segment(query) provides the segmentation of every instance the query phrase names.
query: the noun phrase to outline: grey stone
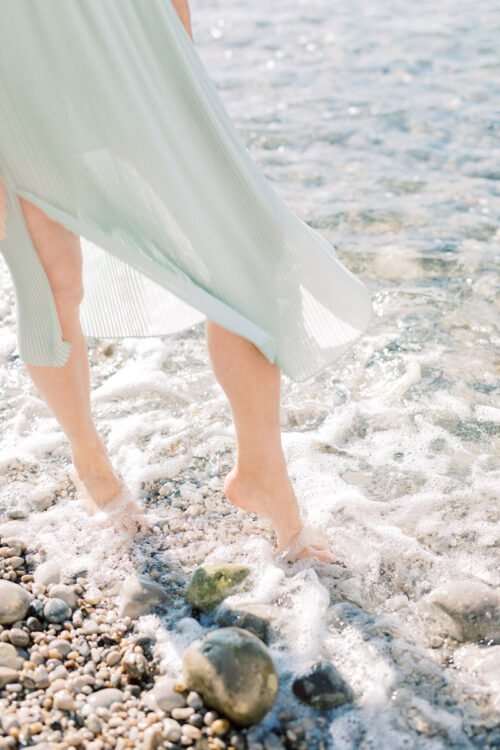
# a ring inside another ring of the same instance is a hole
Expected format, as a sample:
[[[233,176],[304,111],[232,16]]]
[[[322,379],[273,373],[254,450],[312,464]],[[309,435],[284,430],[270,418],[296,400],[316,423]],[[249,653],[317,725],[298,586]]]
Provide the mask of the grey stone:
[[[142,576],[132,574],[124,580],[120,589],[119,606],[119,616],[122,617],[128,616],[133,619],[136,619],[142,615],[150,612],[152,608],[160,604],[167,603],[171,601],[169,594],[162,586]]]
[[[10,581],[0,580],[0,624],[10,624],[24,619],[26,615],[33,597],[23,588],[18,584]]]
[[[50,587],[48,595],[51,598],[58,598],[63,600],[72,609],[76,606],[77,602],[77,597],[72,587],[68,585],[64,584],[55,584]]]
[[[211,564],[207,563],[196,570],[193,574],[188,585],[185,596],[186,602],[196,609],[202,611],[208,611],[218,605],[228,596],[244,588],[244,582],[250,572],[248,568],[243,566],[230,564]]]
[[[335,667],[328,662],[317,662],[303,675],[295,679],[293,683],[293,692],[300,700],[320,710],[327,710],[351,702],[354,698],[351,688]]]
[[[9,643],[0,642],[0,666],[16,670],[22,669],[24,663],[24,659],[19,653],[15,646]]]
[[[484,638],[494,640],[500,638],[500,593],[491,588],[486,584],[480,581],[456,580],[443,583],[426,596],[426,600],[443,612],[452,620],[449,627],[450,635],[460,641],[476,641]]]
[[[45,602],[43,613],[46,620],[51,623],[60,623],[69,618],[71,613],[67,604],[64,600],[57,598],[49,599]]]
[[[219,711],[239,726],[247,726],[258,723],[273,705],[277,697],[279,682],[275,666],[267,648],[258,637],[247,631],[237,627],[227,627],[213,630],[189,644],[183,655],[183,668],[187,686],[201,695],[207,705]]]
[[[236,609],[231,609],[227,607],[223,607],[217,617],[217,621],[220,627],[228,627],[233,626],[242,628],[251,632],[262,640],[266,645],[269,641],[269,623],[263,618],[249,611]]]
[[[47,586],[52,583],[59,583],[60,579],[60,568],[57,562],[53,560],[48,560],[37,567],[34,573],[34,579],[35,583]]]

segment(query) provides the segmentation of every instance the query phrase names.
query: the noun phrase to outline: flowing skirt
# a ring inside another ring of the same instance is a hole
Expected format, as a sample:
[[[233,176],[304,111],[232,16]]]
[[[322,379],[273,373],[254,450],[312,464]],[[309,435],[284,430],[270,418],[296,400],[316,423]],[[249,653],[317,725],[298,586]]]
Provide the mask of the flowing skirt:
[[[72,232],[84,238],[84,298],[79,312],[86,337],[116,337],[160,335],[182,330],[206,317],[251,341],[290,378],[301,383],[339,358],[367,328],[373,310],[365,284],[341,263],[332,245],[291,211],[263,175],[232,122],[218,92],[170,0],[1,0],[0,49],[0,174],[6,197],[5,237],[0,238],[0,247],[12,277],[16,295],[19,355],[28,365],[64,366],[72,345],[63,338],[50,285],[24,223],[19,197],[27,199]]]

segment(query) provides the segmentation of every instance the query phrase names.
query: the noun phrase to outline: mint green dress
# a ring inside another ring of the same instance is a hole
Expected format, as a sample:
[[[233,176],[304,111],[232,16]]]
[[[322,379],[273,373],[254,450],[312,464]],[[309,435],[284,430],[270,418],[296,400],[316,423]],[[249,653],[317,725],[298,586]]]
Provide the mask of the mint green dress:
[[[0,0],[0,174],[6,193],[6,236],[0,246],[14,283],[19,356],[25,363],[44,366],[64,366],[72,345],[63,340],[52,291],[25,224],[18,197],[31,201],[50,217],[84,239],[84,298],[79,312],[85,337],[113,337],[161,335],[182,330],[206,317],[249,340],[291,379],[301,383],[338,359],[367,328],[373,307],[365,284],[340,262],[332,245],[290,210],[261,172],[231,120],[216,87],[169,0]]]

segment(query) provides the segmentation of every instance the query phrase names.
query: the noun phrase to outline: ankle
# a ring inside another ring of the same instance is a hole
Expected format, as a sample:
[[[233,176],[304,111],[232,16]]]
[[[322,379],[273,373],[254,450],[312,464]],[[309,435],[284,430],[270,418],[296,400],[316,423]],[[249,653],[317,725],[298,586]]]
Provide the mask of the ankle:
[[[110,461],[108,453],[104,444],[100,438],[84,443],[73,444],[71,445],[73,463],[79,472],[92,470],[101,467],[110,465]]]
[[[247,458],[238,458],[234,471],[235,476],[248,484],[260,486],[288,486],[290,482],[286,462],[283,455],[281,455],[251,460]]]

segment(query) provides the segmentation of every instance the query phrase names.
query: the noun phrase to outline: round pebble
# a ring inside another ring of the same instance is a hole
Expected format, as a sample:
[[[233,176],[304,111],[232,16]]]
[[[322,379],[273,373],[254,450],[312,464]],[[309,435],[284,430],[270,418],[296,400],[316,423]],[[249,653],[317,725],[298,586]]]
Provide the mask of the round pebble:
[[[54,708],[64,711],[73,711],[76,705],[74,699],[67,690],[60,690],[55,693],[54,698]]]
[[[227,733],[230,727],[230,722],[226,719],[216,719],[211,725],[213,732],[218,735],[223,735]]]
[[[12,628],[9,632],[9,638],[12,645],[24,648],[29,644],[30,640],[29,634],[25,631],[20,628]]]
[[[46,620],[51,623],[60,623],[67,619],[70,615],[70,608],[64,600],[57,598],[51,598],[45,603],[43,613]]]

